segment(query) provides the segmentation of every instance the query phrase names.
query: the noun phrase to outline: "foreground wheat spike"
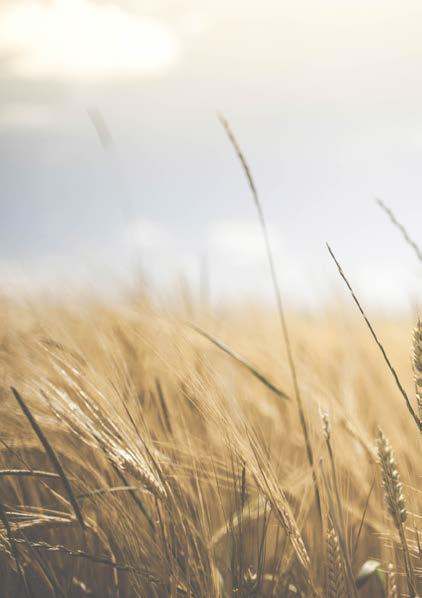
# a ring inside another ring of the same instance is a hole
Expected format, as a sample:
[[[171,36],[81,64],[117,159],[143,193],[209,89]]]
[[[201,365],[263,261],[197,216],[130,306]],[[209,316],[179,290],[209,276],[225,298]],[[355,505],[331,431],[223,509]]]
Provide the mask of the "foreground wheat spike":
[[[405,564],[408,587],[410,596],[416,596],[416,585],[414,573],[406,538],[404,524],[407,518],[407,512],[405,498],[402,489],[402,485],[397,467],[393,450],[383,432],[379,429],[377,441],[379,462],[381,467],[382,481],[385,501],[393,522],[399,533],[400,539],[402,546]]]
[[[415,380],[416,395],[418,407],[419,418],[422,423],[422,325],[420,320],[418,320],[417,326],[414,330],[413,335],[413,361]]]
[[[327,598],[342,598],[347,596],[344,566],[341,554],[338,536],[331,522],[327,534],[327,550],[326,593]]]
[[[399,529],[406,520],[407,514],[405,499],[402,490],[402,486],[397,468],[393,451],[386,437],[381,430],[379,430],[377,442],[378,448],[378,453],[381,469],[385,500],[395,526]]]
[[[90,439],[94,438],[112,464],[119,470],[132,476],[140,481],[148,491],[158,498],[165,499],[167,495],[163,484],[154,468],[148,455],[144,453],[146,449],[124,439],[121,431],[125,429],[123,423],[115,413],[114,420],[108,416],[101,406],[92,399],[79,383],[78,372],[75,367],[66,369],[66,365],[58,361],[54,364],[63,381],[68,386],[68,390],[58,387],[47,381],[44,395],[53,411],[60,420],[66,423],[82,440],[89,444]]]

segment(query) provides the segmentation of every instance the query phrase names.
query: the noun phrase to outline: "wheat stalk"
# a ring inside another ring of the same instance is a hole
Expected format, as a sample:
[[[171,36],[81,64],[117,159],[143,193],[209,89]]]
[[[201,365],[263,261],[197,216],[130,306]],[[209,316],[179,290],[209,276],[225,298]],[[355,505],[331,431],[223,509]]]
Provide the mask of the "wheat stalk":
[[[408,410],[413,419],[418,427],[421,431],[421,422],[418,416],[416,415],[405,390],[401,383],[396,371],[391,362],[371,323],[368,318],[354,291],[341,266],[328,243],[327,244],[327,248],[332,258],[335,263],[339,273],[348,288],[350,293],[364,320],[387,365],[394,379],[396,384],[404,399]]]
[[[318,482],[315,470],[315,464],[312,444],[304,406],[300,389],[299,384],[296,365],[290,338],[289,329],[282,296],[281,287],[279,283],[266,220],[263,209],[251,171],[246,159],[234,134],[227,120],[220,115],[220,121],[239,159],[248,182],[257,212],[258,218],[264,241],[276,303],[283,338],[286,349],[288,363],[294,390],[294,394],[298,410],[300,422],[305,443],[307,457],[312,473],[316,501],[321,522],[322,524],[322,515],[320,493]]]
[[[415,254],[419,261],[422,261],[422,251],[415,241],[411,238],[408,232],[404,226],[398,221],[396,217],[392,211],[381,199],[377,198],[376,201],[381,208],[388,216],[393,224],[401,233],[403,237],[406,242],[413,250]]]
[[[137,567],[134,567],[125,563],[117,562],[104,555],[91,554],[83,550],[69,548],[59,544],[53,545],[44,541],[32,541],[22,538],[16,538],[15,543],[26,545],[35,548],[44,550],[51,552],[61,553],[73,558],[82,558],[94,563],[109,566],[120,571],[130,571],[142,574],[144,576],[152,583],[157,583],[158,579],[148,572]]]

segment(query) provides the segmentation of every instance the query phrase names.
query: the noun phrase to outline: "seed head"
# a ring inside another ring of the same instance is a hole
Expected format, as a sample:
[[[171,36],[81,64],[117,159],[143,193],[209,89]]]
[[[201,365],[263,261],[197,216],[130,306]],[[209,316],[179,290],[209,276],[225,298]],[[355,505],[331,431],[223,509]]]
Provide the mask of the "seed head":
[[[386,437],[380,429],[377,440],[379,462],[381,467],[382,481],[384,492],[384,498],[395,525],[398,529],[406,520],[407,514],[405,499],[402,490],[402,486],[397,468],[393,451]]]
[[[413,332],[413,363],[415,380],[416,394],[419,412],[419,418],[422,422],[422,324],[419,319],[417,325]]]

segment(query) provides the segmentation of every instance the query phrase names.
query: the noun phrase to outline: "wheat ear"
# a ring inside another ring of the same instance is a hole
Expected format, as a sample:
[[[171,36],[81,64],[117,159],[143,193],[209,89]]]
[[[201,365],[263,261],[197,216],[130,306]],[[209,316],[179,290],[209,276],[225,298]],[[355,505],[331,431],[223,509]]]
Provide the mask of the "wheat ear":
[[[339,526],[338,530],[344,551],[343,552],[343,560],[345,571],[350,582],[350,587],[354,589],[354,580],[351,563],[350,555],[346,540],[346,527],[343,514],[338,483],[338,479],[332,447],[331,440],[331,428],[328,413],[322,411],[321,414],[323,432],[329,456],[331,468],[332,483],[334,488],[334,493],[336,501],[337,513],[337,517],[336,519]],[[336,535],[337,539],[339,539],[331,521],[329,527],[332,527]]]
[[[415,384],[416,396],[418,407],[418,413],[420,421],[422,422],[422,324],[419,319],[417,325],[414,330],[413,335],[413,364],[414,368]]]
[[[330,520],[327,536],[327,557],[326,580],[326,594],[327,598],[346,598],[347,594],[346,589],[346,582],[344,566],[337,534],[331,521]]]
[[[416,597],[416,585],[414,573],[409,550],[406,538],[404,524],[407,518],[407,513],[406,504],[399,473],[397,467],[393,450],[383,432],[379,429],[377,441],[379,462],[381,467],[382,481],[385,501],[393,522],[399,533],[401,543],[403,551],[409,593],[411,597]]]

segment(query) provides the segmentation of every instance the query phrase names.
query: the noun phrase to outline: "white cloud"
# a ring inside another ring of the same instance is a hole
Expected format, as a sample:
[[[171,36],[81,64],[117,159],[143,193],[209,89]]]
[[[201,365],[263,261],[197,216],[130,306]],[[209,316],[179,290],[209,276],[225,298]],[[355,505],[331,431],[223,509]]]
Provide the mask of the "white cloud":
[[[41,5],[33,1],[10,5],[3,9],[0,21],[0,52],[12,57],[7,66],[14,74],[27,77],[94,78],[129,76],[156,72],[168,67],[178,60],[179,46],[176,38],[164,24],[156,19],[130,15],[118,6],[95,4],[86,0],[55,0],[52,5]]]
[[[420,291],[420,273],[419,269],[413,266],[412,262],[406,263],[394,260],[390,260],[388,264],[373,261],[362,264],[350,275],[356,288],[358,295],[363,303],[371,306],[388,307],[397,308],[401,306],[411,305],[414,303],[419,303]]]
[[[151,220],[139,219],[130,226],[127,235],[127,240],[130,246],[144,250],[157,252],[158,251],[164,251],[169,248],[170,236],[165,227],[158,223]]]
[[[50,105],[40,104],[30,104],[25,103],[21,104],[6,104],[0,105],[0,129],[11,128],[15,128],[34,129],[48,126],[55,123],[59,117],[57,110]]]
[[[236,263],[245,264],[260,262],[266,260],[266,251],[263,236],[258,223],[253,221],[229,220],[225,220],[213,223],[210,228],[208,239],[211,254],[215,253]],[[271,241],[271,245],[274,252],[279,252],[280,248],[280,241],[278,236],[274,231],[270,233]]]

